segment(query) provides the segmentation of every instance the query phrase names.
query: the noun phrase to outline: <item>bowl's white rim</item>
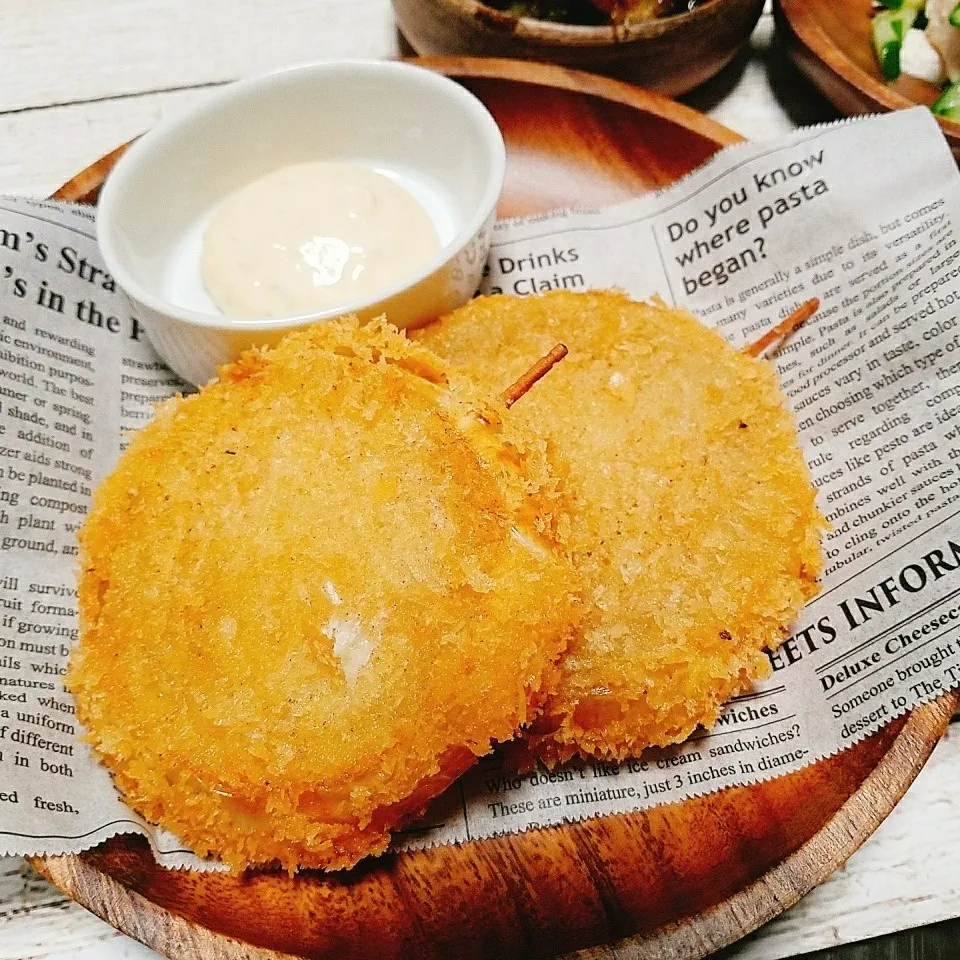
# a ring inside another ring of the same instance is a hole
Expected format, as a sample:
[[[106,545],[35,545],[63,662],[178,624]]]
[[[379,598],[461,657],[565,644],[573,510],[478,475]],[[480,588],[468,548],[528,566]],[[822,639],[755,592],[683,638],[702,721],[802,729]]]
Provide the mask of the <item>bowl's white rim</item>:
[[[296,65],[231,83],[153,128],[130,146],[107,177],[98,200],[97,239],[104,261],[112,277],[134,301],[165,317],[207,330],[243,332],[280,331],[368,310],[411,289],[448,264],[474,238],[494,212],[502,189],[506,170],[506,149],[501,131],[487,109],[475,95],[454,80],[423,67],[402,62],[365,59],[338,59]],[[146,160],[162,147],[169,136],[184,126],[198,123],[253,91],[267,88],[294,73],[315,74],[320,78],[352,70],[413,78],[452,100],[473,119],[491,152],[486,185],[475,213],[463,223],[456,235],[430,260],[398,282],[380,289],[375,295],[323,311],[280,317],[234,318],[187,308],[157,295],[137,281],[127,270],[114,235],[114,209],[122,200],[129,181]]]

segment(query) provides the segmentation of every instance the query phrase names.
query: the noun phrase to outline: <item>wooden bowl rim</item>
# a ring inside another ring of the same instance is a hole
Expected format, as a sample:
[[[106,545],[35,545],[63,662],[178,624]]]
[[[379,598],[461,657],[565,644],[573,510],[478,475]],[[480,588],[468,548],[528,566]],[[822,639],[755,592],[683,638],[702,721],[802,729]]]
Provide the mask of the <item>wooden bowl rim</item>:
[[[582,70],[552,64],[506,58],[446,55],[406,57],[408,62],[451,76],[476,79],[489,79],[546,86],[599,97],[617,102],[681,126],[723,147],[744,142],[743,136],[694,109],[660,94],[620,80]]]
[[[877,829],[916,778],[960,703],[960,690],[913,710],[888,751],[851,796],[805,844],[752,883],[696,917],[696,930],[687,917],[654,931],[568,954],[560,960],[610,960],[610,948],[633,960],[690,960],[703,957],[742,938],[789,908],[841,866]],[[82,854],[26,858],[44,877],[77,902],[118,929],[170,957],[209,960],[226,956],[218,951],[221,943],[235,944],[230,960],[301,960],[297,956],[259,947],[214,931],[157,905],[88,864]],[[150,927],[143,918],[155,920],[151,930],[161,932],[150,942],[142,938]]]
[[[807,0],[774,0],[775,10],[787,21],[790,29],[811,53],[840,78],[872,99],[882,108],[889,110],[908,109],[922,105],[899,93],[877,78],[863,70],[840,49],[814,16],[802,16],[803,11],[807,6]],[[960,123],[933,115],[946,134],[954,138],[960,138]]]
[[[513,36],[546,45],[584,47],[631,44],[657,39],[679,32],[693,22],[705,23],[724,17],[730,7],[751,6],[757,0],[708,0],[702,5],[687,12],[634,23],[603,25],[568,24],[528,17],[517,17],[477,0],[436,0],[461,21],[479,22],[495,30],[497,25]]]

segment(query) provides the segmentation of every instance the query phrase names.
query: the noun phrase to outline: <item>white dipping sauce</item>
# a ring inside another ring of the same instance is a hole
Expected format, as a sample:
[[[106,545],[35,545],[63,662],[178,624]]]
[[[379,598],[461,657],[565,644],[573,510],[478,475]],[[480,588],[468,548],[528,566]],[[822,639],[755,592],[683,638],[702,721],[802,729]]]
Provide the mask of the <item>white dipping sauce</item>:
[[[283,167],[245,186],[226,198],[214,213],[202,241],[201,276],[210,296],[225,315],[236,317],[277,317],[319,312],[373,296],[426,263],[441,249],[437,231],[429,215],[409,193],[387,176],[362,167],[336,162],[314,162]]]

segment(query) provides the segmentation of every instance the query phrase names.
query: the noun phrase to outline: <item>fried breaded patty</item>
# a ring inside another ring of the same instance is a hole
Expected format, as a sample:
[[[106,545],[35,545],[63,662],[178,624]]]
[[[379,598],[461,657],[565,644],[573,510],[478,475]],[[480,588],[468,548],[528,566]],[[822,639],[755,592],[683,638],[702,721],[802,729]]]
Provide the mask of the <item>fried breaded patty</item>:
[[[685,739],[697,725],[714,723],[724,702],[770,671],[764,649],[777,646],[803,603],[817,591],[822,523],[807,467],[797,443],[795,425],[770,364],[743,356],[685,311],[632,301],[621,293],[556,293],[522,299],[500,296],[480,298],[415,335],[489,391],[522,372],[528,358],[563,340],[570,355],[511,411],[551,440],[567,463],[576,520],[571,546],[585,585],[585,628],[563,659],[561,680],[528,737],[534,751],[550,764],[579,753],[614,759]]]
[[[275,861],[286,867],[342,868],[387,847],[389,831],[415,814],[458,774],[533,717],[542,688],[568,638],[576,608],[573,571],[557,543],[565,509],[539,439],[488,413],[477,419],[481,401],[461,384],[450,384],[438,359],[385,325],[325,324],[287,337],[276,349],[249,352],[197,395],[164,402],[98,491],[80,537],[81,642],[72,655],[67,683],[94,748],[135,810],[173,831],[199,854],[219,857],[234,868]]]

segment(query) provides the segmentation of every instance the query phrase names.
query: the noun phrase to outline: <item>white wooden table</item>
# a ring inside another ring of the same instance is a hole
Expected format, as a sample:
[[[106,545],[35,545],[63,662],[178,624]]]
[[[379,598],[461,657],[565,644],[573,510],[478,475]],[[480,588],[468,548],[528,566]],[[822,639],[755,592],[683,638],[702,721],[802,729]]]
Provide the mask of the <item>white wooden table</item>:
[[[32,0],[28,4],[7,0],[0,22],[0,193],[44,196],[93,160],[177,110],[214,85],[290,63],[340,56],[392,57],[400,51],[388,0]],[[771,960],[960,915],[960,875],[955,866],[960,849],[960,734],[945,739],[901,805],[848,865],[801,903],[742,944],[733,954],[740,960]],[[144,960],[158,955],[118,933],[58,893],[18,859],[0,857],[0,960]],[[835,113],[784,61],[773,42],[772,16],[766,13],[748,50],[716,79],[687,99],[689,103],[751,139],[769,138],[799,125],[834,119]]]

